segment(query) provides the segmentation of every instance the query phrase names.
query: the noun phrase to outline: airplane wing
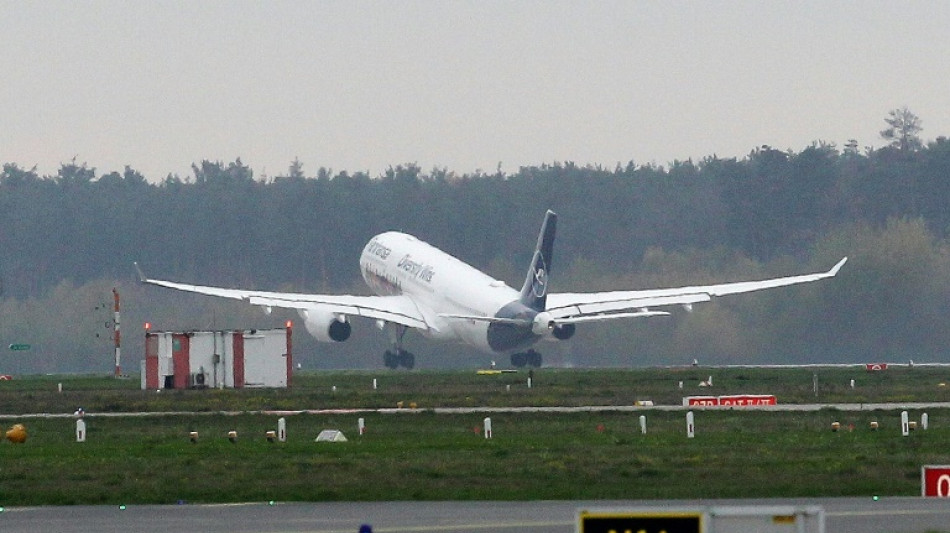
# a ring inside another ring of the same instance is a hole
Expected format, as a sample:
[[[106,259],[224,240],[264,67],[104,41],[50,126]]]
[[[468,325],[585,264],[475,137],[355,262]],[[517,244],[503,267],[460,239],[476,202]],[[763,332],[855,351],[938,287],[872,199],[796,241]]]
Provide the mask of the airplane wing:
[[[234,289],[196,285],[147,278],[136,263],[135,265],[141,282],[182,291],[245,301],[253,305],[301,310],[320,308],[340,315],[357,316],[381,320],[419,329],[429,329],[429,324],[412,299],[405,295],[383,296],[327,295],[297,293],[289,293]]]
[[[733,294],[750,292],[797,284],[812,282],[835,276],[848,259],[844,258],[827,272],[793,276],[766,280],[728,283],[712,285],[661,289],[588,293],[552,293],[548,295],[546,311],[560,324],[587,322],[641,316],[651,316],[669,314],[661,311],[653,311],[648,308],[676,305],[690,306],[695,303],[709,301],[714,297]]]

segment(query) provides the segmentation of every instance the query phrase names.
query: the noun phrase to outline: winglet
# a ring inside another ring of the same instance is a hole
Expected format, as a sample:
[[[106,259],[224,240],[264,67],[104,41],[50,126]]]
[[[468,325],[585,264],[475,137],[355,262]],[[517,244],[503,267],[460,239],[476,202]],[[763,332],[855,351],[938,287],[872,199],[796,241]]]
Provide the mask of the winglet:
[[[137,272],[140,282],[145,283],[147,282],[147,279],[145,275],[139,266],[137,262],[133,262],[133,264]]]
[[[831,277],[835,276],[844,264],[845,264],[849,258],[845,257],[839,261],[828,273]]]

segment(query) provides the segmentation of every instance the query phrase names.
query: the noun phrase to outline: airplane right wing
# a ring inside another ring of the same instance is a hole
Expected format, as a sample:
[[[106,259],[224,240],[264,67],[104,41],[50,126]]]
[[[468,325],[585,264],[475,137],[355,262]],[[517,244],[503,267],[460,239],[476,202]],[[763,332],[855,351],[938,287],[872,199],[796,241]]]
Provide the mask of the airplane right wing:
[[[197,285],[147,278],[135,262],[136,269],[142,283],[188,292],[246,301],[251,304],[268,308],[273,307],[301,310],[319,310],[343,316],[359,316],[391,322],[413,328],[426,330],[430,328],[430,323],[412,299],[405,295],[383,296],[329,295],[298,293],[289,293],[236,289]]]
[[[652,308],[673,305],[682,305],[688,307],[695,303],[709,301],[714,297],[732,294],[743,293],[817,281],[835,276],[848,259],[844,258],[827,272],[793,276],[766,280],[728,283],[712,285],[661,289],[588,293],[553,293],[548,295],[547,311],[558,324],[564,324],[597,321],[621,318],[664,315],[669,312],[649,310]]]

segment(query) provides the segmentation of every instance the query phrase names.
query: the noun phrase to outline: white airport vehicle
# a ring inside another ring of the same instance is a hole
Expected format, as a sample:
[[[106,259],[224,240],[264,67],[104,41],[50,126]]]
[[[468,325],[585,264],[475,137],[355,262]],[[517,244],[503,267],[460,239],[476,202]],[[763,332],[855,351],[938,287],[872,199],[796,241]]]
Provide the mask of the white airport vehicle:
[[[408,234],[391,231],[376,235],[363,248],[359,263],[363,278],[376,296],[334,295],[273,292],[201,286],[148,278],[136,267],[143,283],[195,293],[242,300],[269,310],[274,307],[296,309],[309,332],[320,341],[346,341],[351,333],[351,317],[374,319],[378,327],[390,333],[391,349],[386,351],[384,360],[387,367],[414,367],[414,355],[403,348],[403,337],[410,328],[431,339],[466,343],[491,354],[510,353],[512,366],[541,366],[542,356],[530,347],[544,337],[565,340],[572,337],[578,324],[615,319],[647,317],[671,314],[655,308],[679,305],[689,309],[696,303],[708,301],[715,297],[817,281],[835,276],[848,258],[843,259],[827,272],[753,281],[673,288],[585,293],[547,293],[553,252],[557,215],[549,209],[545,216],[524,284],[519,291],[450,255]]]

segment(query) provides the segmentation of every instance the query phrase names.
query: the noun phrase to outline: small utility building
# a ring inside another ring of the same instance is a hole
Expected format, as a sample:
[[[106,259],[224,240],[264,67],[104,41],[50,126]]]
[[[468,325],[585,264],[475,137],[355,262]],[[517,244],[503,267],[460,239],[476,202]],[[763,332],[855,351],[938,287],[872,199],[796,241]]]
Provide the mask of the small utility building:
[[[141,386],[143,390],[152,389],[224,388],[262,387],[285,388],[291,385],[292,370],[291,327],[261,330],[198,331],[186,332],[158,332],[146,331],[145,358],[141,365]]]

